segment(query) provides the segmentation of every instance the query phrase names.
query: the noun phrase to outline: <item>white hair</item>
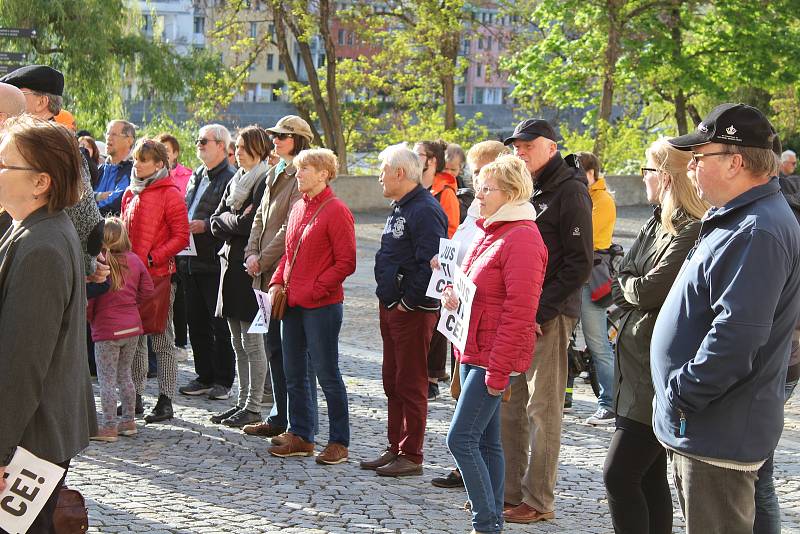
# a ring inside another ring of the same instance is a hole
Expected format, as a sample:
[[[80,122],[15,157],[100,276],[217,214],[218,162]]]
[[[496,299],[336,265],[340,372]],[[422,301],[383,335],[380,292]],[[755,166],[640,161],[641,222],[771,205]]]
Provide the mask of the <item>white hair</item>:
[[[406,143],[403,143],[395,145],[389,146],[380,153],[379,158],[386,166],[395,169],[403,169],[405,178],[417,184],[421,182],[422,176],[422,164],[417,156],[413,151],[409,149]]]
[[[211,133],[215,141],[223,142],[226,150],[227,150],[232,140],[229,130],[225,127],[219,124],[209,124],[200,128],[199,132],[201,137],[207,132]]]
[[[790,150],[786,150],[782,152],[781,157],[781,163],[785,162],[790,158],[788,157],[794,156],[796,159],[796,154],[794,151]]]

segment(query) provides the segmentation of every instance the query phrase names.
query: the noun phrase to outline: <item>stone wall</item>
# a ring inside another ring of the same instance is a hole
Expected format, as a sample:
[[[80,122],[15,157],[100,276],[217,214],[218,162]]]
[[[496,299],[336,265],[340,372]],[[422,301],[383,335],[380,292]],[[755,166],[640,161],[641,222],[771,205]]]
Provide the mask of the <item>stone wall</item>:
[[[341,175],[332,183],[337,195],[345,201],[352,211],[359,212],[387,211],[389,206],[389,200],[383,197],[381,187],[376,176],[361,176]],[[630,206],[647,204],[641,176],[606,176],[608,187],[614,194],[617,206]]]

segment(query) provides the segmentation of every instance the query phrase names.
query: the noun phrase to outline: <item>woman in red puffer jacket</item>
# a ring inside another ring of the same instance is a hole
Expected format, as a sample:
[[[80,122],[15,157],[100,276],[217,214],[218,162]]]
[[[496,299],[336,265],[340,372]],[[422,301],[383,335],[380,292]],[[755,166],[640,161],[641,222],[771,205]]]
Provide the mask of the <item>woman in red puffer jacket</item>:
[[[169,162],[165,145],[152,139],[141,139],[133,150],[134,168],[129,188],[123,194],[121,216],[126,225],[134,253],[143,261],[155,283],[157,278],[172,275],[175,271],[175,256],[189,245],[189,230],[187,209],[178,187],[169,175]],[[152,413],[144,418],[149,423],[171,419],[173,415],[171,401],[176,391],[177,376],[172,315],[172,309],[176,287],[174,281],[171,286],[169,315],[164,332],[152,335],[151,339],[158,366],[159,399]],[[133,365],[133,375],[137,396],[137,411],[142,412],[141,396],[144,391],[147,369],[147,336],[141,336]]]
[[[511,375],[524,373],[530,366],[535,344],[535,319],[542,287],[547,259],[547,251],[535,222],[535,210],[528,200],[532,193],[532,179],[523,161],[507,154],[482,168],[476,190],[481,218],[476,223],[479,229],[462,267],[477,288],[473,300],[466,344],[463,352],[455,350],[460,363],[461,392],[447,438],[447,444],[462,475],[471,505],[474,532],[498,532],[502,530],[504,458],[500,437],[500,401]],[[455,310],[459,301],[452,288],[447,288],[441,298],[446,309]]]

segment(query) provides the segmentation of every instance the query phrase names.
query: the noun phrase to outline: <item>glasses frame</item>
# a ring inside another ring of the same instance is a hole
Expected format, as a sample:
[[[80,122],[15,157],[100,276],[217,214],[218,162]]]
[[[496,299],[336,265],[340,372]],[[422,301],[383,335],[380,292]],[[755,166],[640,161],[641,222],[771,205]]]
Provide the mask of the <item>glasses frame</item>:
[[[197,139],[194,141],[195,145],[199,145],[204,146],[211,142],[220,142],[219,140],[204,138],[199,138],[201,139]]]
[[[646,167],[640,167],[640,172],[642,177],[643,177],[649,172],[653,172],[657,173],[662,172],[658,169]]]
[[[290,138],[294,135],[290,133],[269,133],[269,135],[270,139],[275,140],[273,139],[285,140]]]
[[[480,194],[485,197],[486,196],[492,192],[497,191],[505,191],[504,189],[500,188],[491,188],[487,186],[483,186],[475,190],[476,197],[479,193]]]
[[[702,158],[714,156],[731,155],[735,155],[736,152],[725,151],[716,152],[702,153],[691,152],[691,160],[696,166]]]
[[[27,171],[40,172],[39,170],[31,167],[27,167],[11,165],[7,165],[1,162],[0,163],[0,171],[5,170],[18,170]]]

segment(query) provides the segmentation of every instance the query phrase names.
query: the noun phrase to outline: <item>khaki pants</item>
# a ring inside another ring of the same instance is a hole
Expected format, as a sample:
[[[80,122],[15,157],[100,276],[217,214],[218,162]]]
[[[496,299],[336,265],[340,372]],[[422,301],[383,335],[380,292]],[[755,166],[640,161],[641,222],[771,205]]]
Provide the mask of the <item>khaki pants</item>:
[[[501,414],[502,442],[506,460],[504,500],[508,503],[517,504],[524,502],[542,513],[554,511],[554,489],[556,484],[561,435],[562,415],[568,367],[566,352],[569,338],[577,322],[576,318],[560,315],[541,326],[543,334],[537,339],[533,360],[526,374],[512,377],[510,402],[502,403]]]

